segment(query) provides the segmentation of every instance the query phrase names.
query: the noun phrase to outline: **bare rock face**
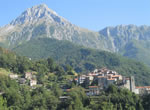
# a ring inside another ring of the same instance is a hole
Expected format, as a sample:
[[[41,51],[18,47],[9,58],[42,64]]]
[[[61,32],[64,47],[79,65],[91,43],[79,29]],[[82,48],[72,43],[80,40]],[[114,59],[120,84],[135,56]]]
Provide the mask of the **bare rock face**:
[[[46,21],[48,20],[50,22],[62,23],[62,24],[66,22],[62,17],[58,16],[56,12],[48,8],[47,5],[43,4],[40,5],[36,6],[35,6],[31,8],[30,8],[25,11],[16,19],[9,24],[14,25],[18,25],[18,24],[22,25],[28,23],[33,23],[37,22],[42,19],[42,20],[46,20]]]
[[[74,43],[75,43],[89,47],[98,48],[103,48],[99,39],[101,39],[98,32],[89,31],[89,30],[81,28],[72,24],[62,17],[60,16],[54,11],[48,8],[47,5],[43,4],[40,5],[36,6],[35,6],[24,11],[19,17],[14,20],[9,24],[4,27],[0,28],[0,43],[4,45],[6,47],[11,48],[19,45],[25,42],[35,38],[43,37],[54,38],[60,40],[68,40]]]
[[[114,45],[114,48],[117,49],[113,51],[115,51],[119,50],[125,46],[129,43],[133,41],[150,41],[150,27],[148,26],[142,25],[144,26],[139,26],[139,27],[135,25],[119,25],[115,27],[107,27],[104,29],[98,32],[102,35],[106,37],[108,38],[106,39],[112,39],[112,45]]]

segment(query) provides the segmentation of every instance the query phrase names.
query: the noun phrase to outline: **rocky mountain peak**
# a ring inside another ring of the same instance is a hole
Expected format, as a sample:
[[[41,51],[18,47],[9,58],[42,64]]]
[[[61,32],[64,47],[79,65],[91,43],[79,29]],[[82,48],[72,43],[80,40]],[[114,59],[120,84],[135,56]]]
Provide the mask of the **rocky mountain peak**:
[[[57,13],[49,8],[48,7],[46,4],[39,4],[41,5],[34,6],[31,8],[29,8],[20,15],[17,19],[13,20],[10,24],[13,25],[21,24],[21,25],[26,23],[30,23],[39,21],[40,19],[47,20],[52,22],[55,21],[53,22],[58,22],[58,23],[62,21],[64,19],[62,18],[61,17],[57,15]]]
[[[41,14],[48,12],[46,13],[51,14],[58,16],[56,12],[49,8],[48,7],[46,4],[39,4],[41,5],[34,6],[31,8],[28,9],[30,10],[31,9],[33,11],[38,11],[40,15]]]

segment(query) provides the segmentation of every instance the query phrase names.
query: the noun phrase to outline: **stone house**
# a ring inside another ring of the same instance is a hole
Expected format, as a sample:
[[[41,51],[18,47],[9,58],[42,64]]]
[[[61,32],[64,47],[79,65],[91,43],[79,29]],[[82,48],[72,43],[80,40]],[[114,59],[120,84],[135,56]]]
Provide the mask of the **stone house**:
[[[25,74],[25,78],[30,80],[32,77],[32,73],[30,72],[26,72]]]
[[[31,79],[30,82],[30,86],[34,86],[37,85],[37,80],[33,79]]]
[[[89,89],[87,93],[88,96],[92,96],[99,95],[100,94],[100,90],[99,86],[89,86]]]
[[[9,77],[12,79],[18,79],[18,75],[16,74],[9,74]]]
[[[150,86],[143,86],[139,87],[136,87],[137,91],[137,94],[143,95],[146,94],[150,94]]]
[[[20,84],[25,84],[26,83],[26,79],[24,78],[20,78],[19,81]]]
[[[80,75],[78,78],[78,84],[83,84],[87,76],[85,75]]]

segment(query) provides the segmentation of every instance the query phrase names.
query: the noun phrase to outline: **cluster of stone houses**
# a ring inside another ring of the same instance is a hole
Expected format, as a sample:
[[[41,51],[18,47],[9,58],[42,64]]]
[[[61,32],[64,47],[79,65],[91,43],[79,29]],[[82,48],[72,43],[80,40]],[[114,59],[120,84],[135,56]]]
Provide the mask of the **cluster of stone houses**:
[[[79,78],[75,78],[76,82],[80,85],[84,83],[89,83],[87,84],[91,85],[92,82],[97,81],[97,85],[91,86],[89,86],[86,90],[87,95],[91,96],[92,95],[98,95],[105,89],[110,85],[113,84],[117,85],[120,88],[125,88],[136,94],[142,94],[140,95],[146,94],[150,94],[150,86],[146,86],[136,87],[135,84],[135,80],[133,76],[127,77],[121,75],[115,71],[107,69],[108,68],[103,68],[101,69],[96,69],[92,72],[91,72],[86,75],[81,75],[77,77]],[[36,77],[33,72],[26,72],[23,78],[21,78],[16,74],[9,74],[9,78],[17,80],[20,84],[29,84],[33,89],[37,84],[37,82]]]
[[[136,94],[146,94],[150,93],[150,86],[136,87],[135,84],[135,80],[133,76],[129,77],[126,77],[119,74],[115,71],[107,69],[108,68],[104,68],[100,69],[96,69],[92,72],[91,72],[86,75],[80,75],[77,80],[78,84],[82,84],[86,82],[86,83],[88,82],[90,84],[95,80],[99,81],[97,82],[99,83],[95,86],[89,86],[89,89],[87,91],[87,95],[99,95],[101,91],[108,87],[109,85],[114,84],[118,86],[120,88],[126,88],[132,92],[134,92]]]
[[[29,81],[29,85],[32,87],[38,84],[37,83],[36,76],[32,73],[34,72],[26,72],[24,77],[22,78],[18,78],[20,77],[16,74],[9,74],[9,76],[11,79],[15,79],[16,80],[21,84],[26,84],[27,80]]]

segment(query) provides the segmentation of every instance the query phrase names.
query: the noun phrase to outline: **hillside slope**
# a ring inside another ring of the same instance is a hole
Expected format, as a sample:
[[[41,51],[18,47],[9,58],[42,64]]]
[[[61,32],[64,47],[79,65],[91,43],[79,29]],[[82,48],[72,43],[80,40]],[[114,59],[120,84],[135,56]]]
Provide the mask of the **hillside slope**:
[[[131,41],[125,45],[121,50],[120,48],[120,52],[122,55],[127,57],[130,58],[143,62],[146,64],[150,65],[150,50],[149,52],[150,48],[150,41],[141,41],[143,40],[139,41],[135,40],[133,41]]]
[[[20,55],[26,56],[31,58],[34,59],[44,58],[51,57],[58,63],[62,65],[68,64],[72,66],[75,70],[75,71],[80,73],[80,72],[85,74],[90,71],[96,68],[100,68],[105,67],[118,71],[121,74],[127,76],[134,75],[136,79],[136,83],[137,85],[141,84],[144,85],[148,85],[150,84],[149,80],[150,76],[150,70],[147,66],[142,63],[129,59],[123,57],[112,53],[96,50],[90,49],[80,46],[75,45],[67,41],[60,41],[55,39],[43,38],[38,38],[40,39],[32,40],[18,47],[13,49],[13,51],[14,51]]]

